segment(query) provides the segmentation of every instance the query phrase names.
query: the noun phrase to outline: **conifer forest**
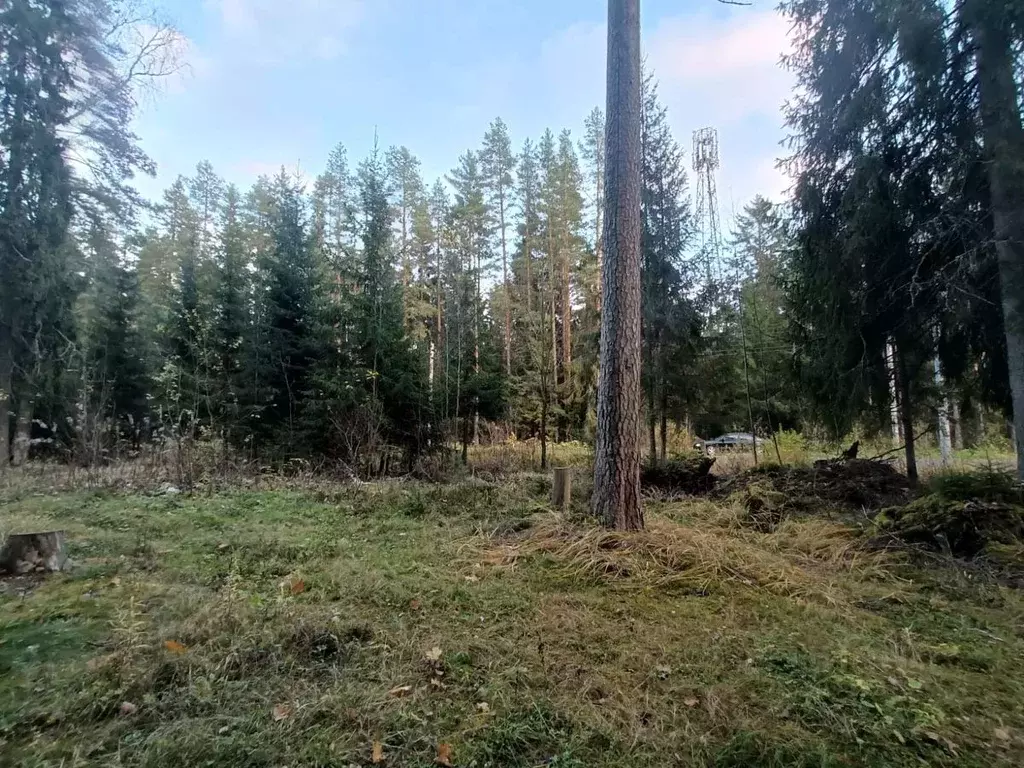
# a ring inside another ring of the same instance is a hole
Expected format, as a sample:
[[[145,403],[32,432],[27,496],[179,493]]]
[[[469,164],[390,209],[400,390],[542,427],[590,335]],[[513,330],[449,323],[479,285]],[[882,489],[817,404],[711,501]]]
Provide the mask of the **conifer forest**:
[[[320,168],[288,162],[243,184],[205,152],[216,144],[201,130],[181,138],[195,170],[170,179],[144,150],[138,118],[194,67],[171,5],[135,0],[0,0],[0,765],[253,766],[1009,766],[1024,763],[1024,84],[1024,2],[1014,0],[782,0],[780,7],[706,0],[702,13],[776,12],[789,32],[777,65],[795,84],[775,116],[786,137],[775,155],[787,192],[763,191],[720,212],[701,172],[719,168],[718,134],[698,123],[683,132],[647,50],[646,1],[607,0],[606,101],[530,136],[498,115],[438,174],[414,154],[421,115],[385,132],[358,107],[347,113],[374,141],[357,154],[338,142]]]

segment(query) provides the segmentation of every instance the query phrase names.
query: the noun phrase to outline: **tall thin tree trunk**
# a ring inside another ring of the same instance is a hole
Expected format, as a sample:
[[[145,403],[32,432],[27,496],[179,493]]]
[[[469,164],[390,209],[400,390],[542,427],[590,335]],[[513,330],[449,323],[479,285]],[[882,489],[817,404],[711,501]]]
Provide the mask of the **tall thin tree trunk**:
[[[596,175],[596,182],[595,199],[596,203],[595,222],[595,248],[597,263],[596,307],[598,312],[601,312],[603,287],[603,257],[604,253],[603,232],[603,221],[604,169],[602,161],[599,165]]]
[[[977,2],[973,5],[982,129],[989,181],[995,244],[999,269],[1015,432],[1018,480],[1024,481],[1024,139],[1014,67],[1014,54],[1009,31],[1010,25],[1001,3]]]
[[[524,235],[524,249],[526,290],[525,301],[528,322],[532,307],[532,257],[531,232],[529,222],[529,212],[525,212]]]
[[[11,436],[10,431],[10,408],[12,400],[13,378],[13,354],[10,341],[10,337],[0,326],[0,472],[6,470],[10,463]]]
[[[657,415],[655,405],[655,399],[652,386],[648,392],[647,415],[648,448],[649,454],[648,461],[651,466],[657,466],[658,462],[657,441]]]
[[[511,303],[508,264],[507,251],[504,192],[500,193],[499,207],[503,276],[504,320],[505,320],[504,337],[505,367],[506,375],[511,377]]]
[[[908,479],[912,482],[917,482],[918,474],[916,462],[916,450],[913,420],[913,410],[910,387],[910,377],[903,349],[897,346],[896,351],[896,360],[901,419],[905,442],[906,471]]]
[[[569,381],[572,361],[572,328],[571,324],[572,314],[570,268],[567,253],[562,260],[562,300],[562,341],[563,377],[565,382]]]
[[[558,348],[557,320],[558,316],[557,300],[558,294],[556,282],[556,258],[553,233],[554,225],[552,220],[554,216],[548,215],[548,263],[547,267],[550,296],[551,318],[552,385],[556,403],[560,396],[560,374]]]
[[[644,527],[640,482],[640,439],[642,398],[641,377],[641,93],[640,14],[639,0],[609,0],[608,21],[605,237],[597,425],[592,511],[609,526],[621,530],[638,530]]]
[[[475,257],[476,269],[476,295],[474,305],[474,373],[479,375],[480,371],[480,318],[481,296],[481,269],[479,249]],[[479,445],[479,397],[474,394],[473,421],[473,445]]]
[[[953,430],[953,449],[957,451],[963,450],[964,446],[963,428],[961,414],[960,403],[955,396],[951,401],[951,423]]]
[[[548,388],[542,379],[541,406],[541,421],[540,430],[541,452],[541,470],[547,469],[547,438],[548,416]]]
[[[667,398],[667,389],[663,379],[661,392],[660,411],[660,459],[664,462],[667,458],[667,433],[668,429],[667,414],[668,407]]]
[[[558,350],[558,343],[557,320],[558,316],[557,307],[556,294],[552,282],[551,305],[551,336],[552,346],[551,350],[552,356],[552,386],[554,397],[556,403],[560,401],[561,391],[559,374],[560,374]],[[561,441],[561,436],[559,431],[560,425],[560,419],[556,423],[556,443]]]
[[[741,303],[740,321],[742,352],[742,357],[746,397],[749,423],[752,440],[751,446],[753,455],[753,461],[756,467],[758,463],[758,457],[756,427],[753,413],[748,360],[745,327],[745,319],[743,315]]]
[[[934,367],[934,377],[935,385],[939,393],[939,402],[937,410],[937,440],[940,450],[941,461],[944,466],[948,465],[951,459],[952,451],[951,430],[949,412],[949,399],[948,394],[945,390],[945,384],[939,356],[936,352],[933,363]]]
[[[33,400],[27,393],[31,390],[30,386],[26,386],[23,395],[19,397],[18,404],[16,429],[13,443],[12,458],[12,465],[17,466],[23,465],[27,462],[31,441],[31,429],[34,406]]]

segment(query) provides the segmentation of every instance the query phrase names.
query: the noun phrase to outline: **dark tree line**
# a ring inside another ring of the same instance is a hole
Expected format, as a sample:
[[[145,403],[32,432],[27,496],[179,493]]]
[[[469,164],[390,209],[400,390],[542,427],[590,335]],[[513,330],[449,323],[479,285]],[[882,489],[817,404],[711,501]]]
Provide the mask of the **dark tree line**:
[[[710,286],[692,230],[686,156],[659,101],[654,74],[637,74],[638,103],[614,101],[637,141],[624,149],[607,131],[601,109],[587,116],[581,137],[550,130],[513,148],[509,127],[498,118],[442,179],[424,180],[417,158],[405,147],[378,148],[356,163],[339,145],[317,177],[306,181],[283,171],[244,190],[224,182],[208,162],[171,184],[160,201],[145,203],[131,189],[132,174],[153,170],[128,129],[135,97],[124,50],[108,32],[121,21],[119,2],[10,0],[0,13],[0,466],[25,461],[30,451],[90,462],[131,455],[147,443],[216,445],[223,455],[267,462],[338,461],[363,474],[408,470],[426,453],[497,439],[536,439],[546,463],[549,441],[597,441],[597,456],[668,459],[678,426],[701,437],[741,428],[768,435],[784,429],[833,435],[889,431],[893,412],[913,469],[913,437],[954,413],[956,425],[1000,411],[1021,414],[1019,306],[1020,116],[1014,73],[1020,25],[1013,4],[815,1],[787,3],[798,43],[789,62],[802,87],[788,108],[797,182],[788,206],[755,198],[735,220],[724,275]],[[629,394],[628,410],[641,416],[629,433],[600,444],[601,388]],[[640,298],[620,292],[620,255],[635,246]],[[635,381],[623,390],[608,360],[632,358],[617,343],[640,347]],[[620,339],[601,325],[621,309],[638,335]],[[623,232],[614,207],[636,203],[640,220]],[[617,63],[633,72],[633,37],[624,37],[629,56]],[[75,67],[62,51],[79,51]]]

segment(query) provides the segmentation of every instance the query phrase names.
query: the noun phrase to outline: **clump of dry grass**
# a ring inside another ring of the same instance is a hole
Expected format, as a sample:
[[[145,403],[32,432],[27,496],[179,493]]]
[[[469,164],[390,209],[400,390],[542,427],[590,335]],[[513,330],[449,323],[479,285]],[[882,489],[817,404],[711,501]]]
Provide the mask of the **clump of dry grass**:
[[[758,533],[734,523],[737,512],[705,503],[697,509],[712,513],[697,525],[685,524],[661,515],[652,515],[646,530],[639,532],[621,532],[574,522],[556,514],[538,520],[525,534],[489,547],[483,561],[493,565],[510,566],[523,557],[541,555],[553,558],[574,578],[595,578],[624,586],[661,589],[678,588],[704,592],[730,585],[764,590],[777,595],[836,604],[846,602],[846,591],[840,579],[885,577],[889,553],[862,550],[849,528],[820,520],[786,521],[771,533]]]

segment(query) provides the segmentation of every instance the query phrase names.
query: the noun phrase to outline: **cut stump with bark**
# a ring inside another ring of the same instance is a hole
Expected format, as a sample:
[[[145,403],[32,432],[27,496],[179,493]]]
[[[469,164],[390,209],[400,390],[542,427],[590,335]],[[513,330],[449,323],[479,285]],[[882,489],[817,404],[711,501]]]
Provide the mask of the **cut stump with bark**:
[[[33,572],[53,572],[65,570],[69,564],[66,551],[64,531],[47,531],[30,533],[10,534],[0,549],[0,573],[4,572],[15,575]]]
[[[571,500],[571,472],[570,468],[562,467],[554,468],[553,489],[553,506],[557,509],[563,511],[568,510]]]

